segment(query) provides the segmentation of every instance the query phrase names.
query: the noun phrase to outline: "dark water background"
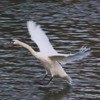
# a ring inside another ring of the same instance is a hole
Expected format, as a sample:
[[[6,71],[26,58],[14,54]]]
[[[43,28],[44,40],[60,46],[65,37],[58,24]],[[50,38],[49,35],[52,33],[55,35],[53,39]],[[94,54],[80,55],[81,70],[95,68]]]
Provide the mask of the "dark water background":
[[[100,100],[100,0],[79,0],[76,2],[72,1],[65,4],[61,2],[51,1],[34,2],[31,0],[4,0],[0,0],[0,100]],[[73,53],[77,52],[80,47],[84,45],[90,47],[92,51],[92,55],[74,64],[69,64],[63,66],[66,72],[72,77],[73,81],[72,88],[68,87],[66,83],[59,78],[55,78],[49,85],[45,86],[41,86],[35,83],[36,80],[40,80],[44,74],[44,70],[41,64],[35,59],[31,55],[28,51],[23,48],[18,46],[12,47],[7,43],[12,39],[18,39],[23,41],[27,43],[32,46],[36,50],[38,50],[37,46],[31,40],[27,30],[26,23],[27,20],[32,20],[36,22],[41,25],[41,26],[47,34],[51,42],[54,47],[58,52],[67,53]]]

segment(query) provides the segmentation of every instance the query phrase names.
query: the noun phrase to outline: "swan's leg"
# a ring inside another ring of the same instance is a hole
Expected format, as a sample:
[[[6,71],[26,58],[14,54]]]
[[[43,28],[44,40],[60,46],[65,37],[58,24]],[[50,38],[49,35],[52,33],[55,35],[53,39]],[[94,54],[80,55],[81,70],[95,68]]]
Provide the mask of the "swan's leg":
[[[37,83],[41,85],[48,85],[52,80],[53,79],[53,75],[49,77],[51,78],[47,81],[46,80],[47,76],[48,78],[48,73],[47,69],[45,75],[42,80],[43,81],[38,81]]]
[[[47,81],[45,81],[45,79],[49,74],[48,70],[45,69],[46,73],[43,79],[44,81],[43,80],[43,85],[48,85],[52,80],[54,75],[51,75],[49,80]]]
[[[38,82],[38,84],[43,85],[47,85],[52,81],[53,77],[49,77],[51,78],[47,81],[45,79],[47,76],[47,74],[46,74],[43,79],[43,80]]]
[[[45,77],[46,79],[48,75],[46,73],[42,80],[43,81],[45,81]]]
[[[51,77],[49,81],[45,83],[46,85],[50,83],[52,81],[53,77]]]
[[[40,85],[47,85],[52,81],[53,77],[52,77],[46,82],[44,82]]]
[[[41,79],[43,80],[38,80],[34,83],[37,83],[41,85],[43,84],[48,75],[46,73],[43,78]]]
[[[48,72],[45,68],[45,75],[42,80],[45,81],[45,77],[46,79],[48,75]]]

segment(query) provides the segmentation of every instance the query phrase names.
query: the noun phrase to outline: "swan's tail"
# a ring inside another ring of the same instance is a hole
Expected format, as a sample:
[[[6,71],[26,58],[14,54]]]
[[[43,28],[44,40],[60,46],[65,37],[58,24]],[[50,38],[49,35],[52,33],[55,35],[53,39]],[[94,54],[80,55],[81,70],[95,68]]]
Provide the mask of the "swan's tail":
[[[66,75],[63,79],[66,81],[67,81],[67,82],[70,86],[72,84],[72,80],[70,76],[67,74]]]

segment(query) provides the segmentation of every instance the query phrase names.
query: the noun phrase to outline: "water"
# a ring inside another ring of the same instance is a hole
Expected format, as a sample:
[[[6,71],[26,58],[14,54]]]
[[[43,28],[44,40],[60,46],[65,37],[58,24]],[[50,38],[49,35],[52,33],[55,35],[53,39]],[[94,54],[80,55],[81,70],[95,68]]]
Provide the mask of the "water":
[[[60,2],[44,2],[20,1],[5,0],[0,2],[0,57],[0,100],[99,100],[100,98],[100,56],[99,58],[100,50],[100,4],[99,0],[88,0],[77,2],[71,2],[67,5],[63,4]],[[35,83],[36,80],[41,80],[41,78],[44,74],[44,70],[41,64],[35,59],[31,55],[28,51],[23,48],[18,46],[12,47],[8,44],[11,39],[18,39],[23,41],[31,45],[34,49],[38,51],[38,49],[34,42],[32,42],[28,33],[26,25],[26,20],[33,20],[40,24],[44,31],[46,31],[51,43],[58,52],[67,53],[73,53],[77,52],[80,47],[84,45],[90,47],[92,51],[92,55],[74,64],[69,64],[63,66],[66,72],[72,77],[73,81],[72,87],[67,86],[67,84],[59,78],[55,78],[50,84],[46,86],[42,86]]]

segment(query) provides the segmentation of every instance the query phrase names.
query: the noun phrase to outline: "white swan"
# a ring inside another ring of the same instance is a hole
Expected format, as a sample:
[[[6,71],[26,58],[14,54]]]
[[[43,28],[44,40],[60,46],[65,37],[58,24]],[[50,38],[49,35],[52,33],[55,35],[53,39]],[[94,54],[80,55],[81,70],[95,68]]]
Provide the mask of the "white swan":
[[[40,52],[37,52],[32,49],[32,47],[27,44],[22,42],[18,40],[14,40],[13,39],[12,44],[17,45],[19,45],[29,50],[33,56],[39,60],[44,66],[46,71],[46,74],[44,78],[45,80],[45,78],[48,74],[52,76],[51,77],[50,80],[45,84],[47,84],[51,81],[54,76],[58,76],[67,81],[67,83],[71,84],[72,83],[72,79],[70,77],[64,70],[61,65],[62,64],[64,64],[69,63],[74,61],[79,60],[89,55],[90,53],[90,49],[86,48],[87,47],[82,47],[79,51],[78,53],[74,54],[63,54],[57,53],[57,52],[52,46],[49,41],[49,40],[42,29],[41,29],[39,25],[36,25],[36,23],[32,21],[28,21],[27,24],[28,29],[30,36],[31,34],[31,39],[37,44],[40,50]]]

